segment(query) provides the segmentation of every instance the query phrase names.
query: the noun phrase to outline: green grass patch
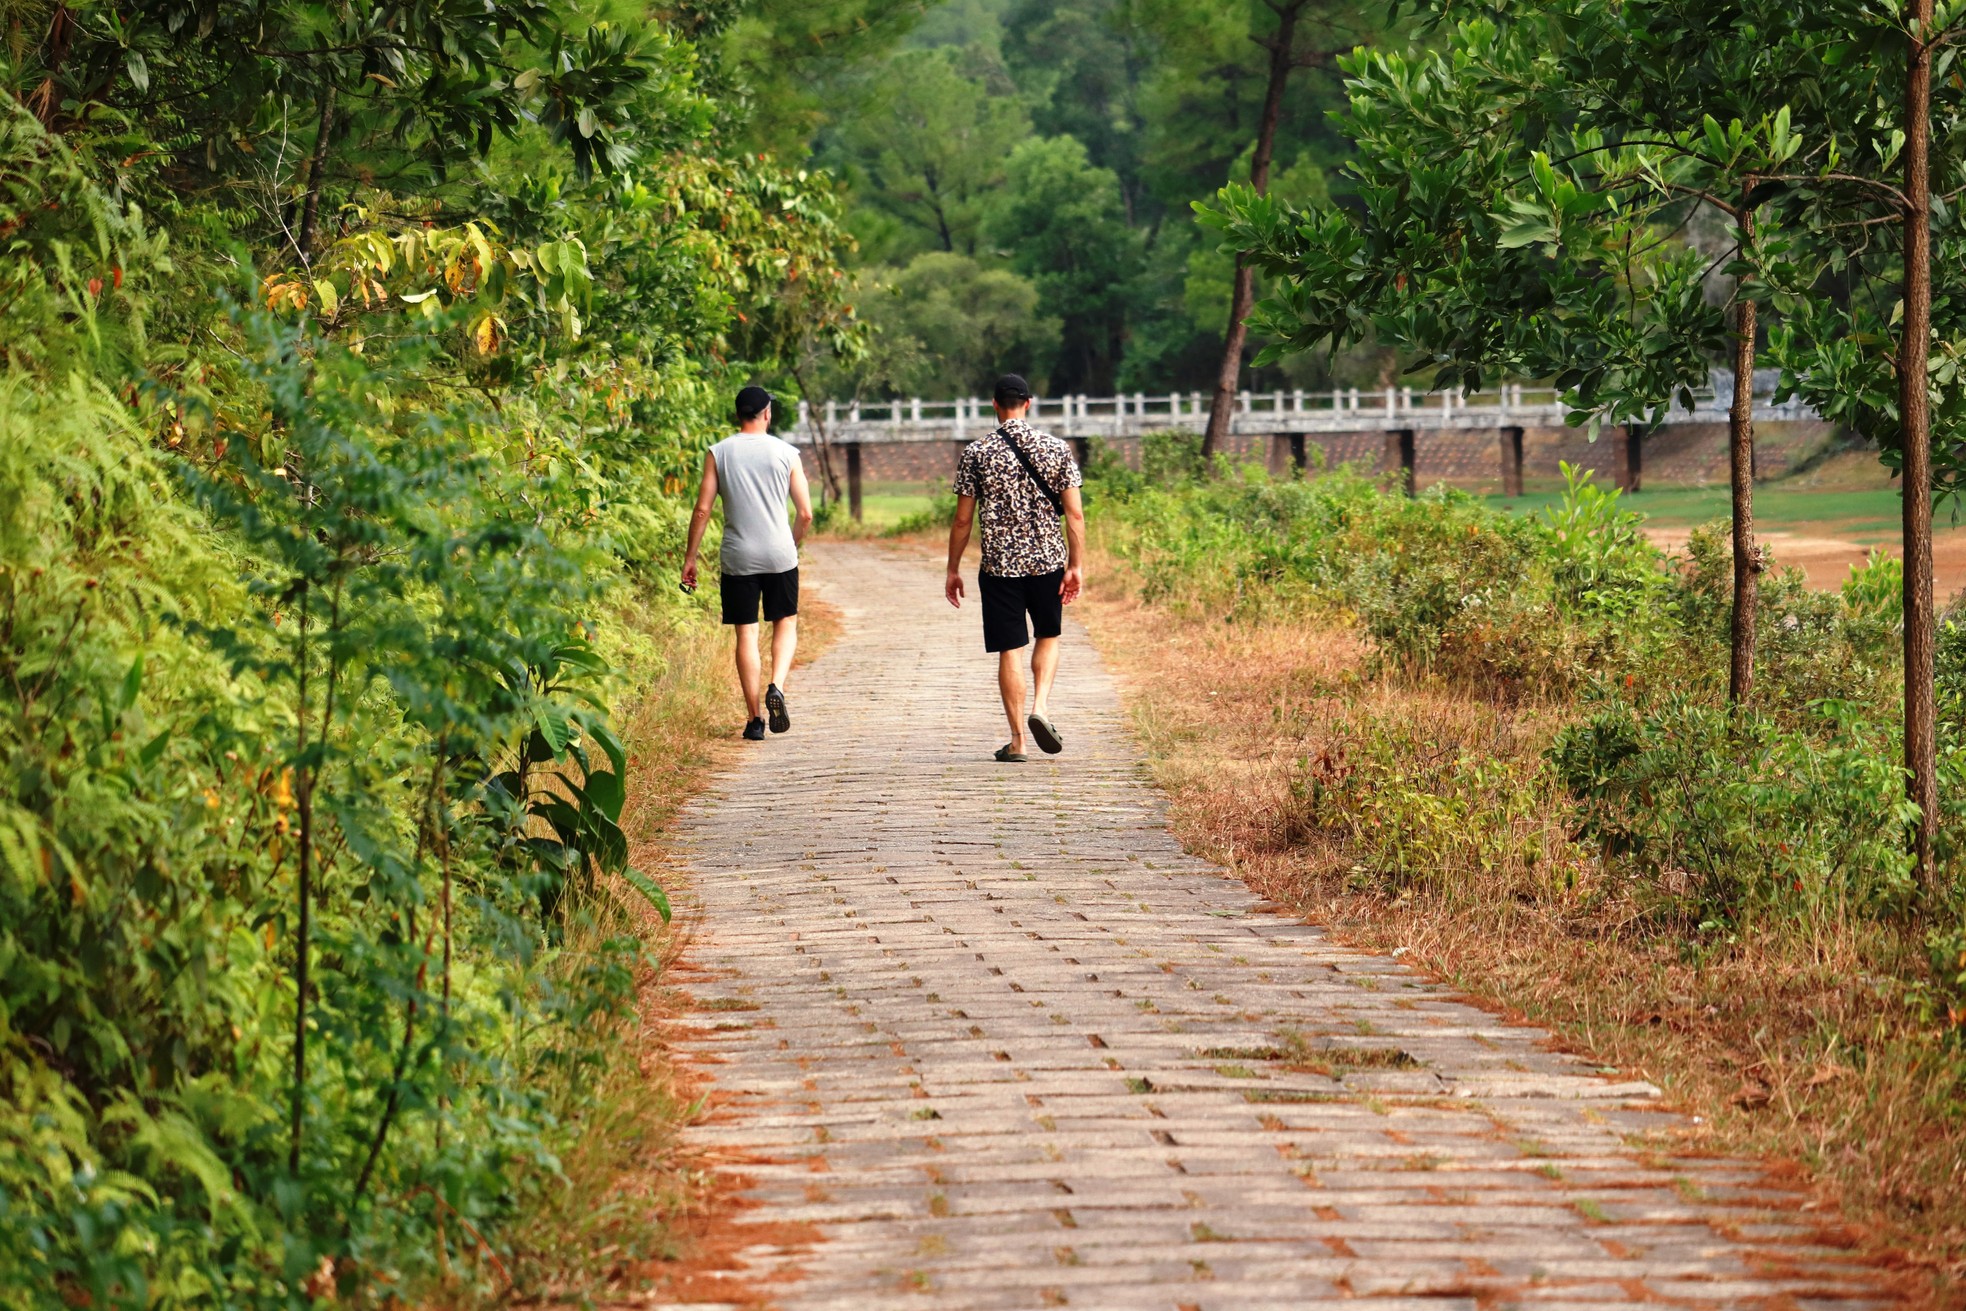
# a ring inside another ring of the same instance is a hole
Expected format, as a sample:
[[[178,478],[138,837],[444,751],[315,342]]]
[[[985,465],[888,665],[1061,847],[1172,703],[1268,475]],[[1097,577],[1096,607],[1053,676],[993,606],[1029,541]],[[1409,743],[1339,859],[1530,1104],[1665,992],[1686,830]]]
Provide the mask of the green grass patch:
[[[1808,536],[1833,536],[1868,546],[1895,539],[1901,527],[1902,501],[1896,490],[1816,490],[1773,485],[1756,488],[1755,519],[1759,529]],[[1622,507],[1639,516],[1647,526],[1663,529],[1686,529],[1730,518],[1730,493],[1723,484],[1704,487],[1665,487],[1622,496]],[[1560,489],[1530,492],[1516,499],[1488,495],[1477,499],[1487,507],[1510,515],[1541,516],[1562,505],[1564,494]],[[1942,528],[1952,523],[1953,505],[1938,506],[1937,521]]]

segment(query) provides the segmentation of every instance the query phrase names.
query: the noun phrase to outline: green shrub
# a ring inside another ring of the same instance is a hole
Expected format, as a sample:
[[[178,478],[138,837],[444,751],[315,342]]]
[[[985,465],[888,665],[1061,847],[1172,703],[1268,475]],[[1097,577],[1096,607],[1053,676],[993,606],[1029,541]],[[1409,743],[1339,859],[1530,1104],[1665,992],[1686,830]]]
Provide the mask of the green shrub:
[[[1139,489],[1142,481],[1139,475],[1127,466],[1115,445],[1097,437],[1087,439],[1087,457],[1081,471],[1088,488],[1096,487],[1109,493],[1122,495]]]
[[[1234,610],[1254,605],[1301,603],[1355,615],[1385,662],[1417,672],[1430,671],[1485,685],[1495,696],[1554,695],[1627,658],[1644,630],[1625,621],[1638,609],[1662,604],[1671,586],[1662,554],[1635,531],[1635,519],[1581,475],[1551,520],[1498,513],[1450,487],[1435,486],[1416,498],[1388,495],[1355,470],[1279,482],[1247,469],[1234,476],[1176,488],[1143,487],[1115,498],[1104,537],[1136,566],[1148,599],[1182,596]]]
[[[836,532],[851,522],[848,505],[842,500],[824,496],[813,503],[813,532]]]
[[[1938,714],[1941,721],[1961,730],[1966,730],[1966,599],[1953,603],[1940,617],[1936,632],[1935,656]]]
[[[320,203],[323,240],[303,256],[287,212],[250,203],[239,184],[269,159],[221,141],[192,180],[162,170],[191,122],[229,121],[233,83],[186,76],[194,43],[144,38],[160,94],[126,112],[103,112],[101,79],[48,84],[51,128],[14,96],[0,103],[0,835],[0,1308],[443,1304],[583,1294],[538,1218],[593,1210],[605,1166],[574,1179],[560,1162],[600,1158],[649,1114],[629,1036],[656,887],[626,865],[624,765],[608,705],[654,681],[673,633],[706,619],[672,582],[704,434],[720,425],[740,359],[764,367],[780,285],[824,286],[843,242],[826,185],[738,158],[714,139],[687,42],[656,24],[641,38],[595,29],[603,78],[662,149],[642,156],[610,134],[612,168],[568,177],[486,127],[474,167],[439,176],[361,163],[454,152],[456,122],[430,117],[386,145],[354,133]],[[617,1267],[662,1238],[660,1206],[641,1197],[602,1246]],[[411,50],[412,82],[440,88],[455,55]],[[108,28],[82,21],[68,72],[90,65]],[[288,12],[258,35],[274,45],[315,29]],[[35,82],[32,40],[11,52]],[[784,277],[756,282],[761,250]]]
[[[1193,480],[1201,476],[1204,466],[1201,454],[1202,434],[1182,429],[1171,429],[1146,433],[1141,440],[1141,479],[1150,486],[1166,486]]]
[[[1327,744],[1298,765],[1289,820],[1292,836],[1316,832],[1342,834],[1353,857],[1355,882],[1391,890],[1419,887],[1447,895],[1536,895],[1574,884],[1577,855],[1564,829],[1565,809],[1548,776],[1519,768],[1515,729],[1506,716],[1491,713],[1474,723],[1432,715],[1417,707],[1405,714],[1366,717],[1355,713],[1331,728]]]
[[[891,536],[906,536],[947,530],[953,522],[957,506],[957,498],[953,490],[943,489],[938,491],[928,509],[902,516],[887,533]]]
[[[1853,565],[1840,590],[1845,607],[1852,616],[1880,619],[1894,623],[1902,623],[1904,573],[1902,561],[1873,547],[1863,565]]]
[[[1549,755],[1560,779],[1582,805],[1583,832],[1600,843],[1609,862],[1633,872],[1673,904],[1700,919],[1724,923],[1764,908],[1816,917],[1902,911],[1912,896],[1907,840],[1916,812],[1905,796],[1895,733],[1846,703],[1821,702],[1804,728],[1791,728],[1766,715],[1671,695],[1648,710],[1614,698],[1560,734]]]
[[[580,631],[614,576],[604,556],[549,527],[580,510],[573,488],[504,470],[458,443],[455,412],[377,414],[369,398],[392,385],[390,374],[256,320],[248,366],[276,416],[277,446],[241,440],[194,460],[159,457],[133,410],[85,379],[54,393],[17,374],[0,382],[0,677],[16,693],[0,702],[0,1179],[0,1304],[192,1305],[287,1304],[326,1261],[357,1284],[435,1278],[434,1207],[493,1234],[544,1185],[584,1084],[548,1075],[611,1059],[608,1037],[631,1012],[642,943],[602,926],[615,878],[661,895],[624,865],[622,751],[601,708],[609,672]],[[295,1063],[297,1002],[304,1004],[305,1073]]]
[[[1897,913],[1909,904],[1903,844],[1907,821],[1895,725],[1898,674],[1897,562],[1879,557],[1858,570],[1840,594],[1809,591],[1797,570],[1769,570],[1760,581],[1757,683],[1753,706],[1735,718],[1724,709],[1733,578],[1726,533],[1711,526],[1695,531],[1682,561],[1652,546],[1620,496],[1568,468],[1565,498],[1541,517],[1502,513],[1444,486],[1412,498],[1384,492],[1353,471],[1279,482],[1252,471],[1176,487],[1116,482],[1101,537],[1132,566],[1146,598],[1240,617],[1268,607],[1296,608],[1355,624],[1372,645],[1379,673],[1446,680],[1493,702],[1584,703],[1548,757],[1549,776],[1500,787],[1456,738],[1394,725],[1347,729],[1342,762],[1307,763],[1297,813],[1309,830],[1346,830],[1373,875],[1408,881],[1460,861],[1480,869],[1503,866],[1526,817],[1558,795],[1575,798],[1582,832],[1671,911],[1720,922],[1766,909],[1782,914]],[[1966,620],[1951,615],[1940,631],[1940,691],[1948,752],[1966,742]],[[1947,786],[1938,842],[1946,870],[1966,870],[1966,786]]]

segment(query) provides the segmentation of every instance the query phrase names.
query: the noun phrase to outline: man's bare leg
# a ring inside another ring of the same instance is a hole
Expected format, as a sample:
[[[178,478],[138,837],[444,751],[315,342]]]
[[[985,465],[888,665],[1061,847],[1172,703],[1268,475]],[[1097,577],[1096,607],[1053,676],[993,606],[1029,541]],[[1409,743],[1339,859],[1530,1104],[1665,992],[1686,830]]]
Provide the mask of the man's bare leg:
[[[762,700],[763,692],[761,663],[759,647],[759,624],[735,625],[735,654],[737,670],[750,719],[762,719]]]
[[[1049,719],[1048,706],[1048,697],[1058,669],[1060,654],[1059,638],[1046,637],[1036,639],[1032,654],[1031,662],[1035,691],[1033,713],[1040,718]]]
[[[1013,753],[1024,753],[1026,748],[1024,719],[1027,685],[1023,669],[1020,650],[1007,650],[999,654],[999,680],[1002,702],[1010,727],[1011,737],[1008,745]]]
[[[773,627],[772,650],[773,674],[771,682],[783,690],[794,662],[797,642],[797,616],[793,615],[776,622]]]

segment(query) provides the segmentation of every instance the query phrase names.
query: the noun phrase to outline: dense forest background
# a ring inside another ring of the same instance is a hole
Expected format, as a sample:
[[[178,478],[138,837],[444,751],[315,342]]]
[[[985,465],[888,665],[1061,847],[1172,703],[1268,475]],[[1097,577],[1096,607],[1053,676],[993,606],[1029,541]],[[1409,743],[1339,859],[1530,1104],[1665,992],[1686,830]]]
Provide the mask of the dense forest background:
[[[961,0],[923,5],[798,5],[766,0],[730,26],[723,50],[755,96],[744,138],[756,148],[825,169],[844,187],[857,315],[872,330],[864,357],[822,360],[805,388],[832,397],[977,394],[996,372],[1016,368],[1047,394],[1210,390],[1220,363],[1235,261],[1218,236],[1197,227],[1191,205],[1248,176],[1269,75],[1260,41],[1278,28],[1277,14],[1259,0]],[[1304,203],[1325,198],[1346,149],[1327,117],[1342,102],[1334,57],[1374,38],[1385,7],[1340,3],[1306,6],[1294,44],[1300,60],[1285,89],[1271,192]],[[1263,370],[1253,386],[1326,384],[1334,366],[1309,353]],[[1335,363],[1347,384],[1381,378],[1377,353],[1353,352]]]

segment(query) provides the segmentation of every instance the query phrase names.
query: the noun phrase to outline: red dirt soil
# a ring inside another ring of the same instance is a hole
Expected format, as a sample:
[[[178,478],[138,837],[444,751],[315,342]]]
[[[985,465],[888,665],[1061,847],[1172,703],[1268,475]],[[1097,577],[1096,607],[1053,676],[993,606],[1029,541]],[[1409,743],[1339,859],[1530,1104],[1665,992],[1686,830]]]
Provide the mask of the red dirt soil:
[[[1776,531],[1757,534],[1779,567],[1801,567],[1810,588],[1818,590],[1837,590],[1853,566],[1863,564],[1872,548],[1834,537]],[[1934,533],[1934,592],[1941,606],[1966,588],[1966,528]],[[1647,528],[1647,536],[1664,549],[1683,553],[1690,530],[1683,528]],[[1902,549],[1894,543],[1879,548],[1893,556],[1902,557]]]

